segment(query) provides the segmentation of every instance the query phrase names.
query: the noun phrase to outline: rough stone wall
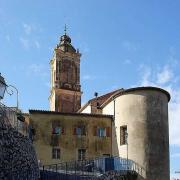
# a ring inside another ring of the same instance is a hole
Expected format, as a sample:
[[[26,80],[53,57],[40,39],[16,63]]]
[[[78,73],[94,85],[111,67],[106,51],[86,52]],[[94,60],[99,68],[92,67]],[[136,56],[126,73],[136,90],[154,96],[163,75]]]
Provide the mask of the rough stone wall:
[[[0,179],[3,180],[9,179],[10,180],[21,180],[28,179],[35,180],[39,178],[39,171],[38,164],[35,151],[33,147],[32,143],[29,139],[18,132],[13,128],[11,126],[6,116],[3,115],[2,110],[0,113]]]

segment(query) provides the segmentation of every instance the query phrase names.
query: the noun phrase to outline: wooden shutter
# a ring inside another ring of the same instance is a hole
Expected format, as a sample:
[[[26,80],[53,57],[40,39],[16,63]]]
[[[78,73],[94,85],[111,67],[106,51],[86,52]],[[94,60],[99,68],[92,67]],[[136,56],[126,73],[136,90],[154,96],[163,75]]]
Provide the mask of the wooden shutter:
[[[73,131],[73,135],[76,135],[76,127],[74,127]]]
[[[97,136],[97,126],[94,126],[94,130],[93,135],[96,136]]]
[[[82,126],[82,135],[86,135],[86,127],[84,126]]]
[[[62,127],[62,135],[65,135],[65,129],[66,128]]]
[[[110,135],[111,131],[110,127],[106,127],[106,136],[109,137],[111,136],[111,133]]]

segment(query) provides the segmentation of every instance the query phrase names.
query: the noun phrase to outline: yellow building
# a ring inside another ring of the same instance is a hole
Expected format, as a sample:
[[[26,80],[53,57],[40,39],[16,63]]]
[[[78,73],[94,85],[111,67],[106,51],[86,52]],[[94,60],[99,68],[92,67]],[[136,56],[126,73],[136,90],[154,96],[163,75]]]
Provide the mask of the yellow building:
[[[50,111],[30,110],[30,122],[32,127],[35,131],[33,138],[34,146],[36,150],[38,159],[44,164],[51,164],[56,163],[73,160],[79,160],[90,159],[104,155],[108,156],[112,156],[112,137],[111,133],[112,123],[112,116],[104,115],[96,115],[73,113],[63,113]]]

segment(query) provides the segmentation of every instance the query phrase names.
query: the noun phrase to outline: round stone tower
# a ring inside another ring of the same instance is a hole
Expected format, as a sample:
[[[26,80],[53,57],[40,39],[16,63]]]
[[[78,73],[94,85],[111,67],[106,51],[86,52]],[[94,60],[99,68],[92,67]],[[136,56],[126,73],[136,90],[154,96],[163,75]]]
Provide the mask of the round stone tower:
[[[170,94],[166,91],[162,89],[154,87],[138,87],[125,90],[116,95],[112,97],[111,101],[106,104],[103,109],[103,114],[109,114],[112,109],[115,117],[114,120],[114,130],[112,133],[113,137],[113,154],[126,158],[127,158],[137,164],[140,168],[138,179],[153,180],[170,180],[169,169],[169,136],[168,113],[168,103],[170,99]]]

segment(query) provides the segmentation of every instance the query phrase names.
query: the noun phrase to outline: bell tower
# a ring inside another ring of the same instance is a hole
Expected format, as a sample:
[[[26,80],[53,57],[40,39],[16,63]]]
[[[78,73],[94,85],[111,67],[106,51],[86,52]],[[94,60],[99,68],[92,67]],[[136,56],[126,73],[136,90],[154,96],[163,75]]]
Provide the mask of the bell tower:
[[[50,110],[52,111],[63,112],[77,112],[81,107],[81,97],[82,91],[81,93],[80,78],[80,61],[81,53],[80,55],[78,48],[77,50],[73,47],[71,43],[71,39],[66,33],[66,25],[64,31],[65,31],[64,35],[60,37],[60,41],[59,43],[54,50],[53,58],[50,62],[51,70],[51,90],[49,98],[50,106]]]

